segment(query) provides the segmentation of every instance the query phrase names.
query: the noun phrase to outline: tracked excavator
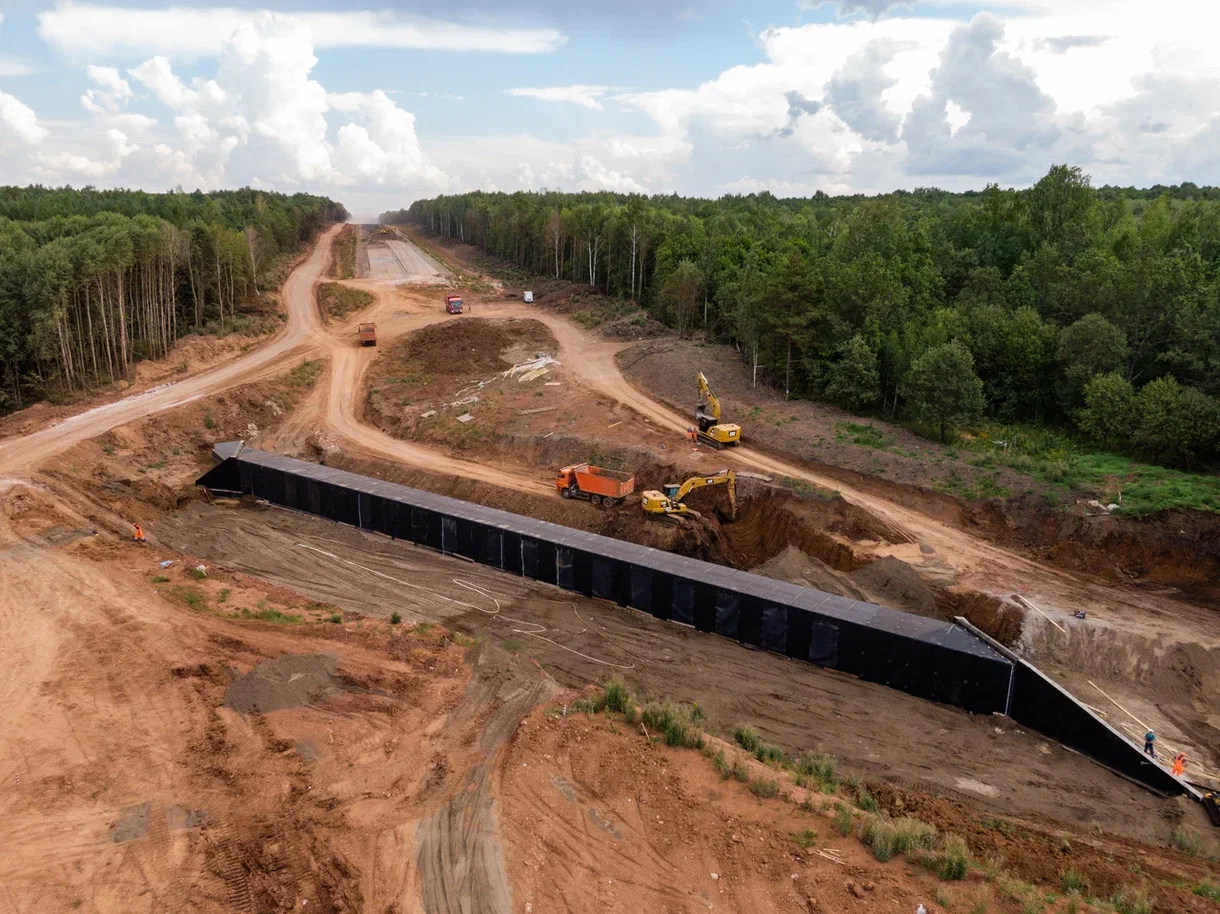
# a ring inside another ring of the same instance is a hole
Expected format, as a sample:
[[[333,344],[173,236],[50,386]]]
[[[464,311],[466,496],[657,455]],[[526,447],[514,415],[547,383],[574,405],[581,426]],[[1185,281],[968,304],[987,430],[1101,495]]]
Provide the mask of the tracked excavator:
[[[735,475],[732,470],[725,470],[714,474],[692,477],[680,484],[667,484],[663,486],[664,491],[648,490],[642,493],[642,507],[647,515],[671,517],[677,520],[683,515],[699,516],[698,512],[688,507],[683,500],[693,489],[709,486],[727,485],[732,516],[735,517],[736,508]]]
[[[699,402],[696,408],[697,427],[690,429],[687,436],[692,440],[719,449],[737,445],[741,439],[741,428],[735,424],[721,422],[722,411],[719,399],[714,395],[704,374],[698,373]]]

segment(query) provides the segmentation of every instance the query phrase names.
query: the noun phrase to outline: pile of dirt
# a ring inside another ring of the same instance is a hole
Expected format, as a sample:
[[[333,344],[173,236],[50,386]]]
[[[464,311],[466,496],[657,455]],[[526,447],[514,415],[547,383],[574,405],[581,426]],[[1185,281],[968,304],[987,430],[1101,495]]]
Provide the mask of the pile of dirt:
[[[390,363],[400,359],[411,363],[429,376],[481,377],[511,367],[515,362],[504,358],[503,353],[515,347],[524,347],[533,355],[555,353],[558,344],[549,330],[538,321],[515,319],[490,319],[464,315],[453,320],[431,325],[408,336],[405,343],[386,348],[381,360]]]
[[[224,704],[243,714],[257,711],[261,713],[305,706],[315,699],[339,688],[339,684],[333,674],[338,664],[338,657],[334,654],[287,655],[262,664],[233,680],[226,693]]]

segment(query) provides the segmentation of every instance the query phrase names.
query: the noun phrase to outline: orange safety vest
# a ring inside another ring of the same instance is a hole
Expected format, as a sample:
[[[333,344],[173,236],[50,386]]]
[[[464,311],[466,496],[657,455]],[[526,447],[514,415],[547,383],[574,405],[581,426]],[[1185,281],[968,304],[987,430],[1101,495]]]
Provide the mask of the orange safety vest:
[[[135,535],[134,537],[136,541],[144,541],[145,537],[141,527],[139,524],[134,524]]]
[[[1184,753],[1180,753],[1173,761],[1172,769],[1174,776],[1179,776],[1183,775],[1186,758]]]

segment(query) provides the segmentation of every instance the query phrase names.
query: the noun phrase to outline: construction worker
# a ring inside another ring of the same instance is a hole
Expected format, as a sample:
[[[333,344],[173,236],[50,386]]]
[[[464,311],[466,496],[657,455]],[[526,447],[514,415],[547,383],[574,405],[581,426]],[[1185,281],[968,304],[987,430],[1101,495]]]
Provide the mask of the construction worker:
[[[134,532],[133,541],[139,544],[146,544],[146,538],[141,526],[137,523],[133,524]]]
[[[1144,753],[1154,758],[1155,758],[1154,743],[1156,738],[1154,733],[1150,728],[1145,735]]]
[[[1181,778],[1184,773],[1184,769],[1186,761],[1186,757],[1184,752],[1180,752],[1173,758],[1172,768],[1172,772],[1175,777]]]

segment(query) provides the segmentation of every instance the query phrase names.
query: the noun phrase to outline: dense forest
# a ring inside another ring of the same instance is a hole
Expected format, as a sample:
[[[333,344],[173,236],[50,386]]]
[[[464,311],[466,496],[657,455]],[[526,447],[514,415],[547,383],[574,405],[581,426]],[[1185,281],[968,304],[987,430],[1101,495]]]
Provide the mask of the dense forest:
[[[296,252],[329,221],[346,219],[344,208],[327,199],[303,194],[289,196],[252,190],[156,194],[134,191],[31,187],[0,187],[0,413],[17,408],[52,391],[70,391],[126,377],[135,361],[164,356],[180,336],[206,326],[233,327],[240,307],[259,296],[259,280],[285,255]]]
[[[766,193],[712,200],[599,193],[476,193],[437,197],[382,216],[384,222],[410,222],[431,233],[471,243],[530,272],[588,284],[609,295],[634,298],[684,336],[697,332],[736,345],[754,368],[756,381],[777,385],[787,396],[824,398],[856,411],[904,417],[944,436],[949,428],[982,419],[1071,426],[1096,443],[1176,465],[1216,458],[1220,436],[1220,190],[1188,184],[1148,189],[1094,187],[1080,169],[1057,165],[1033,187],[1022,191],[998,188],[956,194],[929,188],[877,197],[776,198]]]

